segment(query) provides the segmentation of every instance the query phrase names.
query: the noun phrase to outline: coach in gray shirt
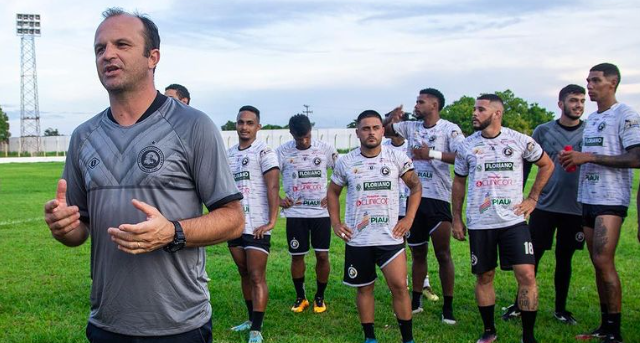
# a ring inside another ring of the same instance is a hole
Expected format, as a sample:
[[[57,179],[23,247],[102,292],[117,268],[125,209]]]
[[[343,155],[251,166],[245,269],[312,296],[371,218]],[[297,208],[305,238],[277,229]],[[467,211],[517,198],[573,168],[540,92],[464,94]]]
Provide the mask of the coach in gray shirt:
[[[203,113],[159,93],[154,86],[154,72],[160,58],[158,29],[151,20],[138,14],[130,14],[118,9],[109,9],[103,13],[105,18],[96,31],[94,47],[98,76],[109,95],[110,107],[79,126],[73,133],[62,179],[58,184],[56,198],[45,204],[45,219],[54,237],[66,246],[79,246],[91,236],[91,311],[86,335],[90,342],[130,342],[142,336],[156,342],[211,342],[211,311],[205,266],[205,246],[239,237],[245,223],[240,201],[241,196],[232,177],[220,133],[209,117]],[[209,214],[202,215],[203,203],[209,210]]]

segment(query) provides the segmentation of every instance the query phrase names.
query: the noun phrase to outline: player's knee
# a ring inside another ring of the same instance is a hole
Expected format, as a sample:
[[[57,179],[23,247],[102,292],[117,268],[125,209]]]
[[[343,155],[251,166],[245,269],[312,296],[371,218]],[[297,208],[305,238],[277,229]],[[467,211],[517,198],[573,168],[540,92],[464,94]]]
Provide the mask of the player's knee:
[[[592,257],[593,264],[597,271],[601,272],[605,272],[612,268],[614,268],[613,258],[610,256],[606,254],[593,254]]]
[[[495,273],[496,272],[492,270],[478,275],[476,276],[478,285],[484,286],[492,284],[494,277]]]
[[[316,255],[316,259],[318,264],[328,264],[329,262],[329,256],[328,252],[317,252]]]
[[[519,285],[527,287],[534,287],[536,284],[535,272],[533,268],[530,269],[532,270],[519,271],[521,272],[516,273],[516,278]]]
[[[444,250],[436,251],[436,257],[440,265],[442,265],[447,264],[451,262],[451,254],[449,249],[442,249]]]
[[[261,284],[265,282],[265,275],[263,271],[259,270],[255,270],[250,272],[249,271],[249,275],[250,281],[252,285],[256,285]]]
[[[426,258],[427,252],[426,245],[422,245],[420,246],[412,247],[411,250],[413,260],[424,261]]]

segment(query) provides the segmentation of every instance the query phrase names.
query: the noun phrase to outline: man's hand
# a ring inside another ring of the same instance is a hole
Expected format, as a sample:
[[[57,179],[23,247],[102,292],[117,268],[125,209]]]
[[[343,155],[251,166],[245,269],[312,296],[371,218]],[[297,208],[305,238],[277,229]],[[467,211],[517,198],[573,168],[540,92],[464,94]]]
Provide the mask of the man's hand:
[[[65,235],[81,226],[79,208],[76,206],[67,206],[66,198],[67,182],[63,179],[58,180],[56,195],[55,199],[48,201],[44,206],[45,220],[53,236],[58,240],[62,239]]]
[[[338,237],[339,237],[346,242],[350,241],[352,237],[352,230],[347,227],[344,223],[340,223],[332,227],[334,232]]]
[[[524,215],[524,218],[527,219],[531,213],[535,208],[537,202],[534,200],[530,198],[525,198],[521,203],[514,206],[514,214],[518,216],[520,215]]]
[[[460,241],[464,241],[467,239],[465,238],[467,229],[463,222],[460,220],[453,219],[452,226],[452,233],[454,238]]]
[[[175,226],[169,221],[154,207],[139,200],[133,199],[131,204],[146,215],[146,220],[136,224],[122,224],[116,228],[112,227],[107,229],[112,240],[118,245],[118,249],[127,253],[134,254],[138,254],[150,252],[162,248],[172,242],[175,235]]]
[[[559,153],[558,158],[562,166],[565,170],[571,167],[575,166],[579,166],[586,163],[592,162],[594,155],[589,153],[585,153],[576,151],[567,151],[561,150]]]
[[[394,238],[403,238],[407,232],[409,232],[413,222],[413,220],[411,220],[406,217],[405,217],[400,220],[399,220],[395,226],[392,231],[392,234]]]
[[[279,206],[286,209],[292,206],[293,206],[294,202],[291,198],[287,197],[286,196],[283,200],[281,197],[280,201]]]
[[[416,149],[412,149],[413,159],[414,160],[430,160],[433,158],[429,157],[429,153],[430,149],[428,145],[423,144],[420,148]]]
[[[321,201],[321,207],[323,208],[327,208],[327,199],[325,196]]]
[[[265,233],[270,231],[274,228],[275,224],[275,222],[271,223],[269,223],[258,227],[253,231],[253,235],[255,239],[261,239],[264,237]]]

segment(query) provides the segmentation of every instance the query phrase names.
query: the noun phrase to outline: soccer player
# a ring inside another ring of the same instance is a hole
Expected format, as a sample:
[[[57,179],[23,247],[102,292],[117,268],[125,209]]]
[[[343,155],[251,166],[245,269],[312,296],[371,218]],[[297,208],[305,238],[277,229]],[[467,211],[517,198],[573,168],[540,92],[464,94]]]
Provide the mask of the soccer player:
[[[190,94],[186,87],[183,86],[179,84],[171,84],[165,88],[165,96],[174,98],[175,99],[187,105],[189,105],[190,101]]]
[[[554,276],[555,294],[555,310],[554,317],[560,322],[570,324],[577,324],[573,314],[566,310],[566,302],[570,283],[572,268],[572,258],[576,250],[582,250],[584,245],[584,236],[581,223],[582,207],[577,201],[578,180],[579,173],[574,170],[567,171],[563,169],[557,157],[560,152],[564,147],[568,146],[580,152],[584,125],[580,119],[584,111],[585,95],[585,88],[572,84],[560,89],[558,105],[561,111],[561,118],[539,125],[534,131],[532,137],[538,143],[554,163],[554,172],[542,192],[534,210],[530,217],[529,225],[536,263],[535,268],[536,274],[541,259],[545,251],[551,249],[553,242],[553,237],[557,227],[555,255],[556,259],[556,267]],[[520,312],[517,306],[517,294],[516,302],[507,308],[502,318],[508,320],[519,316]],[[531,163],[525,163],[524,181],[525,185],[531,169]]]
[[[205,267],[206,256],[204,247],[238,237],[242,230],[243,218],[240,200],[242,196],[233,182],[220,132],[207,115],[191,107],[180,106],[157,91],[154,84],[154,71],[160,59],[158,28],[148,17],[111,7],[103,13],[104,19],[96,31],[93,48],[98,76],[108,93],[110,106],[78,127],[73,133],[62,178],[58,183],[55,199],[44,204],[45,220],[54,238],[66,246],[79,246],[91,238],[91,310],[86,331],[88,341],[95,343],[144,341],[149,342],[212,342],[210,298]],[[202,215],[203,204],[210,212]]]
[[[453,234],[456,239],[464,241],[466,229],[462,221],[462,207],[465,196],[465,182],[469,176],[466,215],[469,232],[472,271],[477,277],[475,292],[478,306],[484,326],[484,331],[477,343],[486,343],[495,341],[497,337],[494,322],[495,293],[493,283],[499,250],[501,269],[513,269],[518,285],[518,304],[522,314],[523,335],[521,340],[525,343],[535,342],[534,329],[537,307],[537,289],[534,270],[535,258],[529,230],[525,221],[534,209],[541,191],[554,169],[553,163],[538,144],[530,137],[505,127],[501,124],[504,108],[501,98],[493,94],[486,94],[477,98],[473,114],[473,127],[476,132],[464,140],[459,146],[455,164],[455,175],[452,192]],[[538,173],[527,198],[523,199],[523,160],[534,163],[538,166]]]
[[[286,198],[280,200],[280,205],[286,218],[286,230],[289,252],[292,258],[291,265],[291,273],[296,293],[296,300],[291,310],[296,313],[304,311],[309,305],[305,292],[305,255],[309,252],[310,242],[315,252],[316,260],[316,279],[317,289],[313,303],[313,313],[321,313],[327,310],[324,295],[327,285],[330,271],[329,252],[331,233],[331,225],[326,207],[327,181],[327,168],[333,168],[338,155],[336,149],[327,143],[312,138],[311,123],[307,115],[298,114],[291,117],[289,121],[289,130],[294,140],[285,143],[276,149]]]
[[[266,280],[266,270],[267,260],[270,250],[270,232],[276,224],[279,200],[279,166],[276,153],[263,142],[256,140],[257,133],[260,128],[260,111],[252,106],[244,106],[239,109],[236,121],[236,129],[240,142],[228,149],[228,155],[230,166],[239,190],[245,195],[242,204],[245,215],[245,226],[242,236],[234,240],[228,242],[228,246],[241,277],[242,292],[247,307],[249,320],[231,329],[235,331],[243,331],[249,329],[249,343],[260,343],[263,339],[261,332],[263,320],[268,299],[268,290]]]
[[[439,273],[444,299],[442,311],[442,322],[446,324],[456,324],[453,313],[454,267],[450,249],[451,231],[451,215],[450,204],[452,179],[449,165],[454,163],[457,146],[463,141],[464,137],[458,125],[441,118],[440,113],[444,106],[445,100],[441,92],[432,88],[420,90],[413,113],[420,121],[401,121],[402,107],[395,109],[385,123],[385,134],[389,137],[399,134],[408,140],[408,154],[413,161],[422,185],[422,198],[417,215],[407,240],[408,244],[412,251],[412,309],[414,313],[422,311],[420,300],[423,289],[423,281],[427,273],[427,249],[430,237],[439,265]]]
[[[400,328],[403,342],[413,342],[411,310],[406,284],[407,271],[403,237],[410,228],[420,200],[421,188],[418,178],[414,172],[411,160],[405,155],[381,145],[384,129],[381,116],[376,111],[368,110],[358,115],[356,132],[362,146],[337,160],[327,194],[328,206],[332,226],[335,234],[346,242],[343,283],[357,288],[356,304],[363,329],[366,343],[376,343],[374,328],[374,283],[377,277],[375,266],[377,264],[382,271],[392,294],[393,306]],[[405,218],[398,221],[398,181],[401,177],[410,190]],[[345,223],[341,222],[339,198],[341,191],[346,186],[347,190]]]
[[[621,79],[619,70],[614,64],[603,63],[592,67],[587,78],[587,90],[591,101],[597,102],[597,110],[587,118],[583,136],[583,151],[560,152],[560,160],[564,168],[582,165],[580,169],[580,181],[578,189],[578,200],[582,205],[583,226],[588,249],[596,272],[596,281],[601,308],[602,320],[600,327],[589,333],[576,337],[586,339],[595,337],[602,338],[607,342],[623,342],[620,331],[621,311],[621,285],[614,261],[616,247],[620,236],[620,230],[629,205],[632,179],[632,172],[629,168],[640,168],[640,117],[637,112],[628,106],[617,102],[615,94]]]

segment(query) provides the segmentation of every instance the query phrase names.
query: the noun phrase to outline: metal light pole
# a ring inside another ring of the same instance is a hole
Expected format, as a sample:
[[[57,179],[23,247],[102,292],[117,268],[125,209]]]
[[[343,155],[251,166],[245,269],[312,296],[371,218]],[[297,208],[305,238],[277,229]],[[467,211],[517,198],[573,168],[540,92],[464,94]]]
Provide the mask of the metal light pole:
[[[38,95],[35,44],[34,38],[41,36],[41,23],[39,14],[16,14],[16,34],[21,37],[21,151],[29,152],[32,155],[41,153],[40,135],[41,137]]]

